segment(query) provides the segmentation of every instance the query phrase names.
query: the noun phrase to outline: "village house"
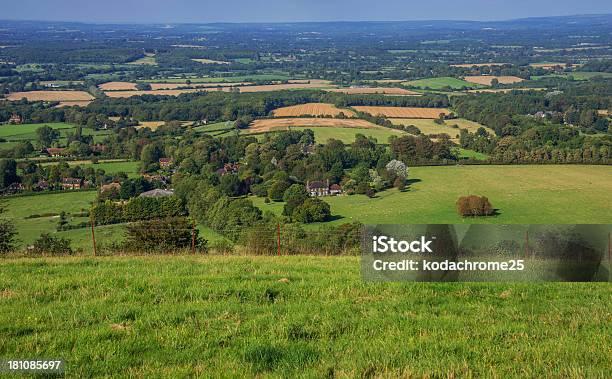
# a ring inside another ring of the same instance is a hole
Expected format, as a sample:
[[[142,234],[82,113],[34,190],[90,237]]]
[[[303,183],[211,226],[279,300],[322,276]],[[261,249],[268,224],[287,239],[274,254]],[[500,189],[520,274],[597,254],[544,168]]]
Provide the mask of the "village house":
[[[95,153],[103,153],[107,151],[108,149],[109,148],[105,145],[101,144],[97,144],[90,146],[92,152]]]
[[[138,197],[147,197],[151,198],[166,197],[174,195],[174,191],[172,190],[158,189],[154,189],[149,191],[141,193]]]
[[[48,190],[50,187],[50,183],[44,180],[39,180],[33,187],[34,190],[41,190],[39,191]]]
[[[82,188],[83,183],[82,179],[78,178],[63,178],[62,181],[62,188],[65,190],[77,190]]]
[[[216,173],[222,176],[229,174],[237,173],[240,167],[240,163],[225,163],[223,167],[217,170]]]
[[[329,180],[324,181],[308,181],[306,187],[307,191],[312,197],[329,196],[336,196],[342,194],[342,189],[340,185],[336,184],[329,185]]]
[[[171,158],[160,158],[159,160],[159,164],[161,168],[168,168],[172,166],[173,164],[173,159]]]
[[[12,114],[9,120],[9,124],[20,124],[24,121],[23,120],[21,116],[16,114]]]
[[[64,148],[48,148],[44,150],[48,153],[46,154],[52,157],[56,157],[63,156],[65,152],[66,149]]]
[[[107,192],[120,191],[121,187],[121,184],[118,182],[114,182],[106,184],[105,184],[101,186],[100,192],[103,193]]]

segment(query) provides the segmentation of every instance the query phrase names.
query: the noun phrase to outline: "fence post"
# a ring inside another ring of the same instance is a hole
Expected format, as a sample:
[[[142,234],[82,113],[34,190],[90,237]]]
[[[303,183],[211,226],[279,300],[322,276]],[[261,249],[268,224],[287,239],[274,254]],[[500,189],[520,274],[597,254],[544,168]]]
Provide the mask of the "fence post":
[[[92,240],[93,248],[93,255],[96,256],[97,256],[97,248],[96,244],[94,228],[95,226],[95,220],[93,216],[93,214],[90,219],[91,229]]]
[[[277,255],[280,256],[281,254],[281,250],[280,233],[280,224],[281,223],[277,222]]]
[[[527,259],[529,255],[529,238],[528,231],[526,231],[525,234],[525,258]]]
[[[191,248],[192,254],[195,254],[195,245],[196,239],[195,222],[192,221],[192,233]]]

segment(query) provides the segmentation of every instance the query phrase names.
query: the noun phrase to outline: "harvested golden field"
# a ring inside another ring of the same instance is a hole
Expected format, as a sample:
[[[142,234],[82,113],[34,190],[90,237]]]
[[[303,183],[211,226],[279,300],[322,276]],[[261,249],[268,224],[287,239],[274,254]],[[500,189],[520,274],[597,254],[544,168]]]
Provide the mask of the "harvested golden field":
[[[393,95],[416,96],[421,96],[421,93],[408,90],[401,88],[391,87],[387,88],[383,87],[355,87],[353,88],[344,88],[330,89],[327,91],[336,92],[340,92],[348,94],[386,94]]]
[[[390,118],[407,118],[430,119],[438,118],[440,114],[444,113],[445,115],[451,113],[448,109],[442,108],[431,108],[409,107],[398,107],[376,106],[353,106],[352,108],[360,112],[368,113],[374,116],[382,115],[382,116]]]
[[[165,121],[139,121],[139,124],[134,128],[139,129],[148,128],[154,131],[155,130],[166,123]],[[190,122],[188,121],[181,121],[181,124],[184,126]]]
[[[440,125],[436,123],[431,119],[399,118],[390,118],[389,120],[395,125],[412,125],[416,127],[425,135],[432,135],[444,133],[449,135],[454,142],[458,142],[458,136],[460,132],[460,129],[466,129],[472,133],[476,132],[478,128],[483,127],[490,133],[494,134],[494,131],[478,123],[465,119],[457,119],[445,120],[444,124]],[[452,126],[457,124],[458,128]]]
[[[91,103],[93,101],[62,101],[55,107],[59,108],[64,107],[74,106],[85,107]]]
[[[509,64],[507,63],[475,63],[469,64],[455,64],[449,65],[452,67],[463,68],[482,67],[488,67],[503,66]]]
[[[597,110],[598,115],[602,116],[606,116],[610,114],[609,113],[608,110],[604,109],[600,109],[602,110]]]
[[[290,127],[332,127],[355,128],[360,128],[364,129],[373,128],[382,128],[382,127],[364,120],[358,119],[344,119],[322,118],[277,118],[275,119],[263,119],[255,120],[245,132],[250,133],[255,133],[286,130]]]
[[[463,79],[471,83],[486,85],[491,85],[492,79],[497,79],[500,84],[511,84],[524,81],[523,79],[515,76],[499,76],[483,75],[478,76],[467,76]]]
[[[356,113],[348,109],[338,109],[334,104],[318,103],[307,103],[298,105],[279,108],[273,111],[274,117],[288,117],[311,116],[327,116],[331,117],[339,115],[341,113],[348,117],[354,117]]]
[[[537,68],[548,69],[559,68],[563,68],[567,65],[565,63],[555,62],[549,62],[547,63],[533,63],[529,64],[530,67]]]
[[[136,83],[126,82],[109,82],[98,85],[98,88],[104,91],[117,91],[136,90]]]
[[[195,89],[182,89],[180,90],[156,90],[158,91],[150,90],[142,91],[138,90],[128,91],[106,91],[105,93],[107,97],[114,98],[126,98],[134,96],[153,95],[158,95],[177,96],[183,93],[191,93],[199,91]]]
[[[8,95],[7,99],[11,101],[16,101],[26,97],[28,101],[63,101],[67,102],[78,101],[90,101],[94,100],[94,97],[85,91],[72,91],[66,90],[64,91],[35,91],[15,92]]]
[[[199,58],[201,59],[193,59],[191,60],[202,64],[230,64],[230,62],[214,60],[203,58]]]

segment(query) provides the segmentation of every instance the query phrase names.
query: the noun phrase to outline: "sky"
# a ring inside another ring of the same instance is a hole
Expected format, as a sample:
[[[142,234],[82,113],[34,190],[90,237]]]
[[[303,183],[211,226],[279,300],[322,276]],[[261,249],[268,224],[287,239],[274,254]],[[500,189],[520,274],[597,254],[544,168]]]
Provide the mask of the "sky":
[[[279,22],[302,21],[382,21],[421,20],[462,20],[491,21],[530,17],[612,13],[612,0],[402,0],[193,0],[0,0],[0,19],[71,21],[102,23],[110,22],[127,23],[188,23],[225,22]]]

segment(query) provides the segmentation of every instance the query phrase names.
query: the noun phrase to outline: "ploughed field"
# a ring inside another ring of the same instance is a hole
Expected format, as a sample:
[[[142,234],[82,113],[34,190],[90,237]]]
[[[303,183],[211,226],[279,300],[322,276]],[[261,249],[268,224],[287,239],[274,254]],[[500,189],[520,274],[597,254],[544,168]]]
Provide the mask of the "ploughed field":
[[[308,115],[311,116],[336,116],[342,113],[347,117],[351,117],[355,116],[355,112],[349,109],[341,109],[332,104],[320,103],[308,103],[280,108],[273,110],[273,115],[276,117],[296,117]]]
[[[558,377],[607,377],[611,371],[612,328],[610,290],[608,283],[370,283],[361,281],[359,257],[290,256],[271,257],[225,256],[153,256],[135,257],[0,259],[0,356],[18,358],[49,357],[66,360],[66,377],[195,377],[221,373],[235,377]]]
[[[438,118],[442,114],[450,114],[451,112],[445,108],[433,108],[411,107],[401,107],[379,106],[353,106],[352,108],[360,112],[368,113],[373,116],[380,116],[392,118],[410,118],[433,119]]]

